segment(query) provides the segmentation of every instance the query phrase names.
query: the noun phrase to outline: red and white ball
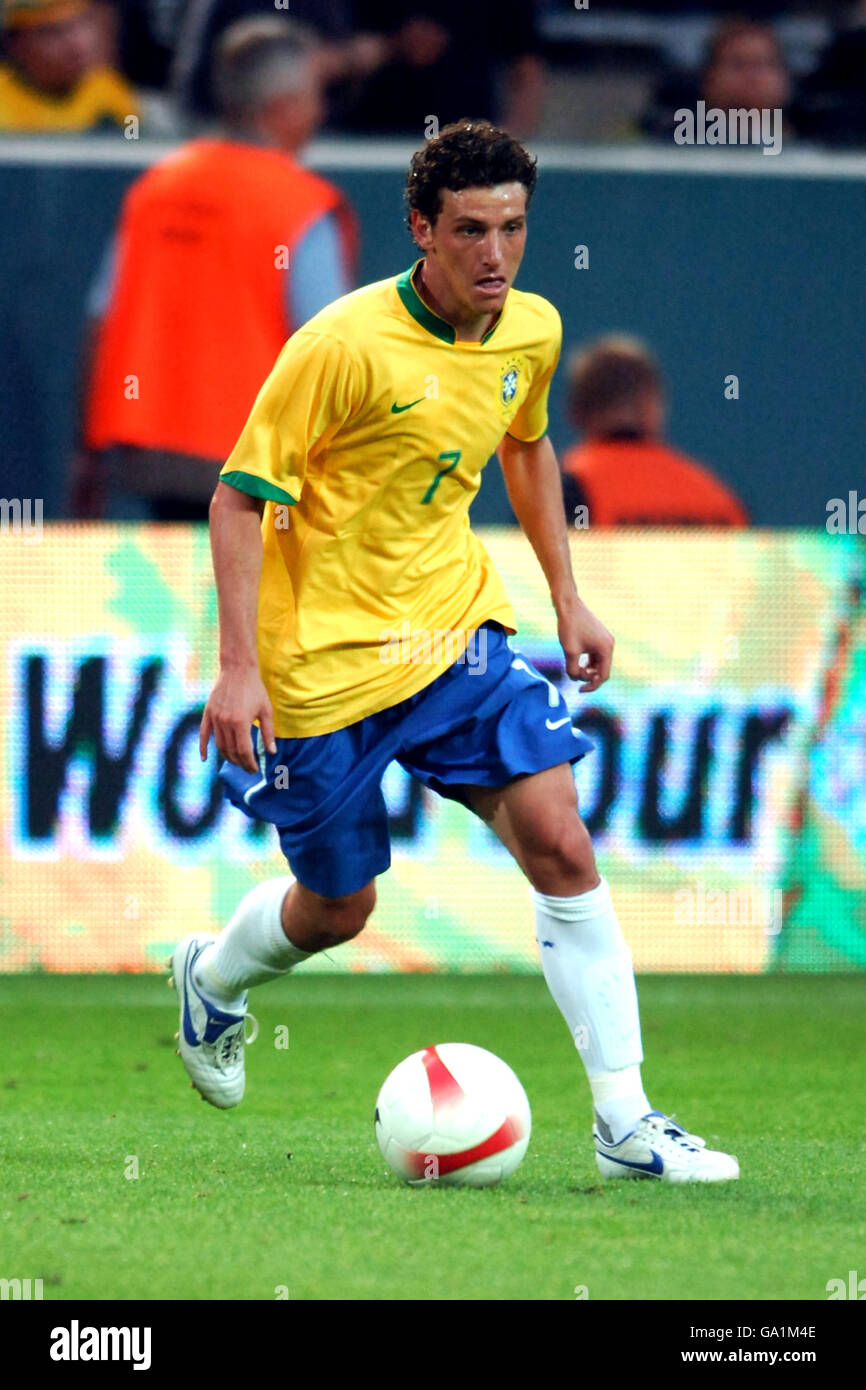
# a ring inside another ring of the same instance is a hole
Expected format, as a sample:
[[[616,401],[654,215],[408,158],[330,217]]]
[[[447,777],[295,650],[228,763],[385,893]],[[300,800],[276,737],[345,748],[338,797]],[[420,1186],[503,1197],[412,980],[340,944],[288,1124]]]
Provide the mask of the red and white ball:
[[[491,1186],[513,1173],[526,1153],[531,1131],[531,1113],[526,1093],[512,1069],[496,1055],[478,1046],[460,1043],[444,1043],[413,1053],[392,1070],[379,1092],[375,1117],[376,1135],[383,1157],[396,1174],[412,1185]]]

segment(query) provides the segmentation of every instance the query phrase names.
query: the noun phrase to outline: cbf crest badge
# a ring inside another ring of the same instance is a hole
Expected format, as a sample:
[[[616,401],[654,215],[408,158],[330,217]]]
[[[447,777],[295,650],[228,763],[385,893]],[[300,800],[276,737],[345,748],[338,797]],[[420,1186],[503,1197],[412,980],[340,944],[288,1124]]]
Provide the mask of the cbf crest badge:
[[[509,358],[501,368],[499,378],[499,405],[501,417],[506,423],[510,421],[517,409],[517,399],[521,384],[521,372],[525,371],[526,365],[525,359],[519,354]]]
[[[518,365],[510,363],[503,369],[501,377],[501,401],[503,405],[510,405],[517,393],[519,373],[520,369]]]

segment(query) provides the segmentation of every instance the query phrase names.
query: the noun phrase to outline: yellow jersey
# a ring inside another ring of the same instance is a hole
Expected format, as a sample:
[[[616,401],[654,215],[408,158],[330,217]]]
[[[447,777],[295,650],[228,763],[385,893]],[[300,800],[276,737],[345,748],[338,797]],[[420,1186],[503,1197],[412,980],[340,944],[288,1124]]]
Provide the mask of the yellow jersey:
[[[128,117],[140,114],[138,99],[132,87],[117,73],[105,66],[88,72],[67,96],[56,97],[41,92],[27,83],[10,64],[0,63],[0,130],[7,132],[87,131],[107,121],[122,126]]]
[[[286,342],[220,475],[223,482],[266,501],[262,522],[264,553],[258,600],[257,640],[260,671],[274,709],[276,737],[307,737],[347,726],[416,694],[464,654],[472,632],[489,619],[516,631],[513,610],[487,552],[469,526],[468,509],[480,485],[482,470],[506,432],[527,443],[546,433],[549,386],[561,352],[561,320],[553,304],[538,295],[511,289],[499,316],[480,342],[456,341],[454,328],[430,309],[414,287],[420,259],[409,271],[344,295],[313,317]]]

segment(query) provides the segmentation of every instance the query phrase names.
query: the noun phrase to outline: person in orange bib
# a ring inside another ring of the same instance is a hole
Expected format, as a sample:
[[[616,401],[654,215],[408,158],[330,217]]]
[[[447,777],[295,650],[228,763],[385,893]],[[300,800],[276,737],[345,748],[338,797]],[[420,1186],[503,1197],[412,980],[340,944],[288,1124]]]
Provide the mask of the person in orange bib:
[[[568,367],[568,413],[571,422],[585,434],[584,442],[565,451],[562,462],[564,496],[567,515],[577,526],[746,526],[749,518],[741,502],[709,469],[671,447],[663,438],[665,411],[664,390],[659,370],[647,349],[634,338],[609,335],[573,356]]]
[[[113,519],[204,520],[223,463],[232,450],[259,391],[288,337],[308,318],[352,288],[357,258],[357,222],[341,191],[294,158],[322,120],[323,109],[314,47],[283,18],[241,20],[224,34],[216,56],[215,83],[224,116],[224,132],[191,141],[135,181],[124,201],[118,232],[90,297],[90,369],[84,426],[85,464],[77,472],[74,507],[77,516],[107,515]]]

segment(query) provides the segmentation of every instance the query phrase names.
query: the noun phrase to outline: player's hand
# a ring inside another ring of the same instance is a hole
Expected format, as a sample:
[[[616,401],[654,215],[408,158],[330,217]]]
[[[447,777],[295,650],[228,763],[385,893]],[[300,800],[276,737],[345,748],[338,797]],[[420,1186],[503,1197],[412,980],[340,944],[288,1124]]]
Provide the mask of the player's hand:
[[[609,677],[615,640],[612,635],[579,598],[575,598],[558,611],[558,635],[565,657],[566,672],[571,679],[585,681],[579,688],[579,693],[590,693],[599,688]]]
[[[200,752],[202,760],[206,760],[208,743],[212,733],[220,757],[252,773],[259,771],[253,748],[250,729],[254,720],[258,719],[267,752],[276,753],[272,707],[257,667],[230,667],[222,669],[204,710],[200,728]]]

